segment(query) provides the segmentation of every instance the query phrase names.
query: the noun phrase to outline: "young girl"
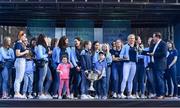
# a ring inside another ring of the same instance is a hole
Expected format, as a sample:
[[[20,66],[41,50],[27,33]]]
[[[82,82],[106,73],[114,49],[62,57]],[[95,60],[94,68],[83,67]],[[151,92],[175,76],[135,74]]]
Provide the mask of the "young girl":
[[[62,60],[61,58],[62,62],[62,63],[59,64],[57,68],[57,72],[61,73],[59,75],[60,79],[59,92],[59,99],[62,99],[62,91],[65,84],[66,88],[65,88],[67,92],[67,98],[70,98],[69,81],[69,75],[71,66],[68,62],[68,57],[66,55],[62,55]]]
[[[23,93],[23,97],[26,98],[26,93],[28,90],[28,94],[27,98],[32,99],[33,98],[32,95],[33,79],[34,75],[35,64],[33,60],[33,55],[31,51],[28,55],[27,53],[26,62],[26,67],[24,77]]]

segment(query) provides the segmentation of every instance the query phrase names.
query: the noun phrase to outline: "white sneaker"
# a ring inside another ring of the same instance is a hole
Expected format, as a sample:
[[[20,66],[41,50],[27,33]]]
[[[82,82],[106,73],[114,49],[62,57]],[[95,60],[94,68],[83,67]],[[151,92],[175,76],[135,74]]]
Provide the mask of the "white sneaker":
[[[103,98],[101,97],[100,95],[98,98],[99,100]]]
[[[28,99],[33,99],[33,97],[30,93],[30,95],[28,95]]]
[[[140,98],[138,94],[137,93],[134,97],[138,99]]]
[[[150,97],[150,99],[155,97],[157,95],[150,93],[148,97],[149,99]]]
[[[52,99],[52,96],[49,94],[48,94],[44,96],[48,97],[46,98],[48,99]]]
[[[22,97],[23,99],[27,99],[26,94],[23,94]]]
[[[98,99],[98,95],[94,95],[96,96],[93,98]]]
[[[62,96],[59,96],[58,99],[62,99]]]
[[[115,98],[117,98],[117,94],[115,92],[112,97]]]
[[[122,93],[120,96],[121,99],[125,99],[127,97]]]
[[[120,99],[121,98],[121,94],[118,94],[117,97],[118,98]]]
[[[53,95],[52,97],[53,99],[57,99],[58,97],[57,93],[56,95]]]
[[[47,95],[42,94],[37,97],[40,99],[49,99],[45,96]]]
[[[90,99],[94,99],[95,98],[90,95],[88,95],[86,96]]]
[[[23,96],[20,94],[15,94],[14,97],[16,99],[23,99]]]
[[[127,96],[128,99],[136,99],[136,97],[132,95]]]
[[[74,99],[74,94],[72,92],[70,95],[70,99]]]
[[[67,95],[67,99],[71,99],[70,95]]]
[[[88,95],[83,94],[82,96],[81,94],[81,99],[90,99],[86,96]]]
[[[141,96],[141,99],[143,99],[147,98],[143,93]]]
[[[102,99],[105,100],[107,99],[107,96],[103,96]]]

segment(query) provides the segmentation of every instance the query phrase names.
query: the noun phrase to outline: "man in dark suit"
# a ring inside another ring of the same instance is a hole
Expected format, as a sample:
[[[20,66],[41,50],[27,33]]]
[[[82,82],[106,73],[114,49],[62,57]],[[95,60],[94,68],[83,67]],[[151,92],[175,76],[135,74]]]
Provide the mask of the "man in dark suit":
[[[156,96],[157,99],[161,99],[164,98],[165,92],[164,76],[165,71],[166,67],[166,63],[167,61],[166,57],[167,53],[167,46],[165,42],[161,39],[161,33],[157,32],[153,34],[153,40],[155,45],[154,46],[151,51],[153,52],[149,53],[150,57],[151,55],[151,60],[153,64],[153,71],[155,84]]]

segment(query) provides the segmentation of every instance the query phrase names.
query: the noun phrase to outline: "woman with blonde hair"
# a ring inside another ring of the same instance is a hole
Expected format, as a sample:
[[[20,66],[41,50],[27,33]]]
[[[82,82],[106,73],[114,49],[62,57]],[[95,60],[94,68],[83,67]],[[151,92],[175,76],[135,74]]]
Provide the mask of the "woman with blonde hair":
[[[105,43],[106,44],[102,44],[102,51],[104,52],[107,64],[106,75],[106,96],[108,99],[108,95],[110,80],[111,70],[112,56],[111,56],[109,44]]]
[[[18,34],[18,40],[15,44],[14,48],[16,60],[15,59],[15,63],[16,75],[14,85],[14,91],[15,93],[14,98],[24,98],[20,93],[20,86],[24,76],[26,64],[26,54],[30,53],[29,52],[29,50],[25,49],[25,46],[23,42],[24,41],[26,40],[26,33],[25,35],[24,31],[20,31]]]
[[[121,98],[126,98],[125,94],[124,96],[124,91],[126,87],[126,83],[128,82],[128,86],[127,91],[128,91],[127,96],[127,98],[136,98],[134,97],[133,97],[131,93],[132,93],[133,81],[136,71],[137,54],[137,53],[135,45],[135,36],[134,34],[130,34],[128,37],[128,43],[125,45],[124,45],[120,54],[120,58],[124,60],[123,69],[123,79],[121,85]]]
[[[11,47],[11,38],[9,37],[5,37],[3,43],[3,45],[0,49],[0,53],[1,53],[4,64],[4,65],[1,75],[2,73],[2,87],[3,93],[2,97],[3,99],[7,99],[9,95],[10,90],[9,92],[9,90],[13,88],[7,86],[9,85],[8,83],[9,77],[12,76],[12,68],[14,61],[15,57],[14,56],[14,51]]]

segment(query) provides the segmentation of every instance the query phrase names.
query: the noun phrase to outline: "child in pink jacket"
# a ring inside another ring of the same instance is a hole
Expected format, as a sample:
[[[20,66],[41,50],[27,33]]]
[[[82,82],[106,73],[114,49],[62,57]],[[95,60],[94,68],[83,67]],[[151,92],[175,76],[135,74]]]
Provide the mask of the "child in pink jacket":
[[[67,97],[69,98],[70,97],[69,82],[69,75],[71,66],[68,62],[68,60],[67,56],[62,56],[62,63],[59,64],[57,68],[57,72],[59,72],[60,81],[59,90],[59,99],[62,99],[62,91],[64,86],[64,84],[66,88],[65,88],[67,92]]]

